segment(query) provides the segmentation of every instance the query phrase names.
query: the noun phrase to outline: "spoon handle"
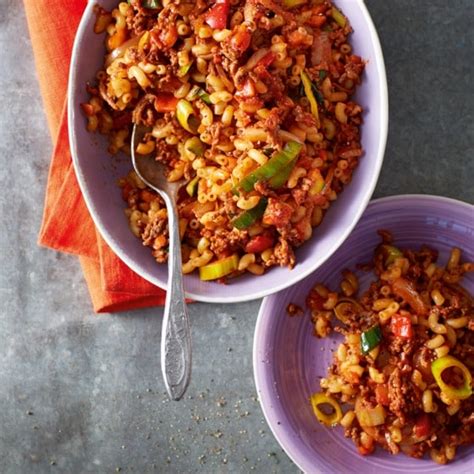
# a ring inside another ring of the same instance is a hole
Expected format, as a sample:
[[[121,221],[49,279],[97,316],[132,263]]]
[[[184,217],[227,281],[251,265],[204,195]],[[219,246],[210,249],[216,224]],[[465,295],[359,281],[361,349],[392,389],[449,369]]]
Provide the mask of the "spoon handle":
[[[166,388],[171,399],[178,400],[183,396],[190,380],[192,360],[191,351],[191,340],[190,327],[185,298],[183,284],[181,249],[178,215],[175,197],[162,194],[166,204],[168,213],[169,233],[168,278],[168,284],[162,329],[161,348],[161,366]]]

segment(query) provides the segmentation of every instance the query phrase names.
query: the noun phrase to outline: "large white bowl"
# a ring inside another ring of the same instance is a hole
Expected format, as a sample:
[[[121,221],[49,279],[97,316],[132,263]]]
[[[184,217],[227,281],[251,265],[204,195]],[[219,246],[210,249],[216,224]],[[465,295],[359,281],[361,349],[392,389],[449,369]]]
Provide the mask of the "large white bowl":
[[[343,192],[328,212],[321,226],[316,229],[311,240],[307,242],[296,252],[297,264],[293,271],[286,268],[273,268],[263,276],[243,275],[227,285],[200,281],[197,275],[186,275],[185,280],[185,289],[188,296],[198,301],[215,302],[235,302],[251,300],[265,296],[291,286],[315,270],[331,256],[343,242],[356,224],[367,205],[375,187],[383,160],[388,126],[388,110],[387,87],[383,57],[377,34],[364,2],[360,0],[338,0],[337,4],[349,19],[353,28],[352,43],[355,52],[367,60],[363,83],[358,90],[357,99],[364,109],[364,124],[362,130],[362,143],[365,153],[351,183]],[[100,0],[88,3],[79,27],[73,49],[69,81],[68,102],[69,137],[74,166],[80,187],[91,215],[102,236],[115,253],[134,271],[152,283],[166,289],[167,279],[167,267],[156,263],[150,252],[130,231],[124,213],[124,203],[116,183],[118,178],[124,176],[131,168],[130,161],[124,157],[114,159],[108,155],[105,138],[87,133],[85,120],[79,104],[88,100],[85,83],[94,79],[97,70],[101,68],[105,52],[103,36],[94,34],[93,29],[94,20],[93,5],[97,3],[110,10],[117,4],[117,0]]]

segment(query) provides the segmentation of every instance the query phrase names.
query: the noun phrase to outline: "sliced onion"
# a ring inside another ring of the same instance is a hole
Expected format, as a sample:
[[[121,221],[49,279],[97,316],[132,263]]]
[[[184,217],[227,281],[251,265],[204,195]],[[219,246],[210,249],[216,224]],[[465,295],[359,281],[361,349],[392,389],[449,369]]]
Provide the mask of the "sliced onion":
[[[394,294],[405,300],[415,312],[421,315],[424,315],[428,312],[425,304],[411,282],[405,279],[400,277],[393,281],[392,285],[392,289]]]
[[[323,393],[316,393],[311,396],[311,402],[314,414],[321,423],[327,426],[335,426],[342,418],[342,411],[338,402],[333,398]],[[326,414],[322,409],[321,411],[320,405],[324,405],[324,404],[328,405],[332,408],[332,412],[330,414]]]
[[[106,56],[105,65],[107,67],[116,59],[123,56],[128,48],[133,47],[138,45],[141,36],[136,36],[121,44],[121,45],[113,50]]]
[[[354,299],[348,297],[346,298],[340,298],[337,304],[334,309],[334,313],[339,320],[345,324],[349,322],[350,319],[349,314],[355,314],[360,313],[364,311],[363,307]]]
[[[304,143],[299,137],[292,133],[285,130],[279,130],[278,133],[279,137],[285,142],[287,142],[294,141],[301,144],[305,144]]]

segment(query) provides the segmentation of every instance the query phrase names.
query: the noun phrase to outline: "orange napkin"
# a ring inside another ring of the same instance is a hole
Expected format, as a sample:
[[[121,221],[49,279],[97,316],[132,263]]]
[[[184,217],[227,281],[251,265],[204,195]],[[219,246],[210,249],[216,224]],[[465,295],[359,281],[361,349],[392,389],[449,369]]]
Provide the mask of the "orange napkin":
[[[51,136],[55,139],[55,143],[46,192],[43,220],[39,236],[39,244],[61,251],[78,255],[90,293],[94,310],[98,312],[110,312],[164,304],[165,292],[139,277],[116,257],[97,232],[83,200],[73,169],[69,147],[67,126],[66,97],[68,72],[73,41],[82,13],[86,5],[86,0],[78,0],[67,2],[63,0],[24,0],[24,4],[36,63],[37,72]]]

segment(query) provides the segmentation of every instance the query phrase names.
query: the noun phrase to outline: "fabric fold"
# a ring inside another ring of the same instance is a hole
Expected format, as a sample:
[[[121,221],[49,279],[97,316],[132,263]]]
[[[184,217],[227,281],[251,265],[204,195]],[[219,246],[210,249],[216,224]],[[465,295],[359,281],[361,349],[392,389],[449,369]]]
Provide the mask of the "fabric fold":
[[[38,240],[40,245],[79,256],[81,265],[95,312],[114,312],[164,304],[165,292],[138,276],[117,257],[103,240],[97,231],[83,199],[74,171],[69,147],[67,113],[67,81],[72,47],[76,30],[87,2],[83,0],[68,3],[61,0],[38,0],[34,2],[25,0],[24,4],[35,60],[36,70],[48,123],[49,130],[55,144],[50,166],[45,196],[43,218]]]

